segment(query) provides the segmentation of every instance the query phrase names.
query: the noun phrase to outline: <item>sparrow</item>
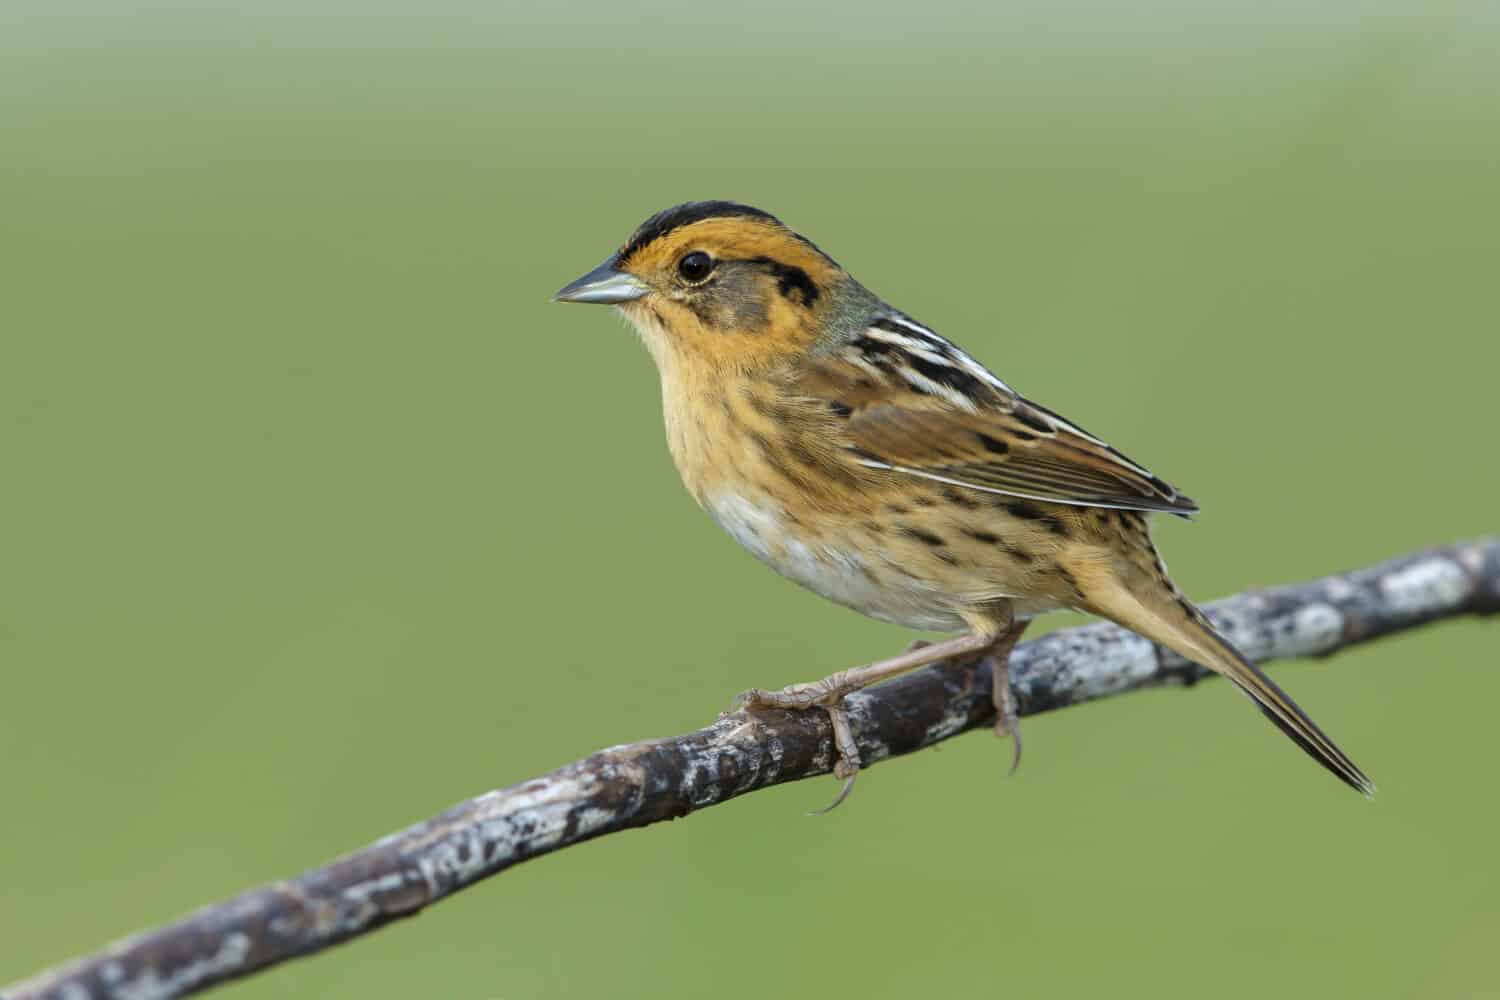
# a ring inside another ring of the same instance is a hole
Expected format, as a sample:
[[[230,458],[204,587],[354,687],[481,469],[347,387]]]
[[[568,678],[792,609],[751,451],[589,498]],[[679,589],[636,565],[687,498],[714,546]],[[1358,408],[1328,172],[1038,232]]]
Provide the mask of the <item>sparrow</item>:
[[[1187,518],[1200,509],[1192,499],[1083,428],[1021,395],[955,344],[882,300],[814,244],[765,211],[727,200],[680,204],[649,217],[605,262],[557,291],[554,301],[614,305],[639,333],[659,372],[667,441],[675,466],[693,498],[733,539],[776,572],[828,599],[877,619],[918,630],[960,633],[955,637],[779,690],[751,689],[736,699],[739,707],[826,711],[831,721],[842,788],[830,809],[847,796],[861,763],[843,698],[855,690],[937,661],[984,662],[993,670],[997,733],[1013,740],[1012,771],[1021,754],[1017,710],[1007,670],[1010,651],[1035,615],[1071,608],[1108,619],[1232,681],[1291,741],[1344,782],[1369,796],[1373,784],[1285,692],[1233,647],[1171,580],[1151,538],[1149,517],[1158,512]]]

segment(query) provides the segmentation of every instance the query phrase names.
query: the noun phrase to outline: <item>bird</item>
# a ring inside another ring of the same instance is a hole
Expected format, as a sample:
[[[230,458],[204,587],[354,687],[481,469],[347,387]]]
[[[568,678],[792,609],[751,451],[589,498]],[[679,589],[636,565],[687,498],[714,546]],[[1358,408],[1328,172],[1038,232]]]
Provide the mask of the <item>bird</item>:
[[[997,735],[1012,739],[1012,772],[1021,757],[1020,729],[1008,669],[1009,653],[1034,617],[1071,608],[1110,620],[1228,679],[1301,749],[1343,782],[1368,796],[1375,786],[1283,690],[1238,651],[1172,581],[1152,539],[1149,518],[1156,513],[1189,518],[1200,509],[1192,499],[1080,426],[1020,394],[964,350],[867,289],[818,246],[763,210],[731,200],[686,202],[649,216],[605,262],[555,292],[553,301],[611,305],[635,328],[658,369],[667,442],[675,466],[693,499],[735,541],[779,574],[838,604],[908,629],[958,633],[942,642],[917,642],[899,655],[775,690],[752,688],[735,699],[737,709],[824,710],[831,722],[840,790],[829,809],[845,800],[861,761],[844,699],[851,692],[922,666],[944,660],[991,666]]]

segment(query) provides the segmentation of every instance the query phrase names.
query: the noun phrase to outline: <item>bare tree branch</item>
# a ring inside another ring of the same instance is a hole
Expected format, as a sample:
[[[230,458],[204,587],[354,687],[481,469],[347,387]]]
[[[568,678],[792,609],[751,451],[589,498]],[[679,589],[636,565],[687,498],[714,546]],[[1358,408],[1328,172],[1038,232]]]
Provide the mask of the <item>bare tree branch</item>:
[[[768,712],[752,716],[739,712],[684,736],[612,747],[541,777],[479,796],[318,869],[200,910],[170,925],[120,941],[101,952],[5,989],[3,1000],[163,1000],[183,996],[362,935],[520,862],[595,837],[683,815],[761,788],[830,772],[833,757],[825,714]],[[1500,540],[1484,540],[1416,553],[1376,566],[1305,583],[1231,597],[1208,608],[1211,617],[1252,660],[1325,656],[1350,646],[1441,618],[1500,611]],[[1102,624],[1064,630],[1017,647],[1011,669],[1022,715],[1029,715],[1164,683],[1192,683],[1206,672],[1130,633]],[[864,766],[922,748],[992,722],[989,671],[939,665],[848,699]]]

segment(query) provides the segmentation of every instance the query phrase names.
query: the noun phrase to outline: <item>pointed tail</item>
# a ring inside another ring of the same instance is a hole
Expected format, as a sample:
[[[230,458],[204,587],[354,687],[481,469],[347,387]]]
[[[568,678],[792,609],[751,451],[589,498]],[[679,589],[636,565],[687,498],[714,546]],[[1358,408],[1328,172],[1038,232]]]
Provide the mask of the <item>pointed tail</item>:
[[[1249,661],[1214,629],[1200,610],[1178,592],[1168,580],[1146,582],[1137,576],[1133,590],[1119,584],[1089,594],[1093,611],[1229,679],[1256,703],[1263,713],[1302,750],[1345,783],[1368,797],[1376,790],[1372,782],[1297,705],[1280,687]]]

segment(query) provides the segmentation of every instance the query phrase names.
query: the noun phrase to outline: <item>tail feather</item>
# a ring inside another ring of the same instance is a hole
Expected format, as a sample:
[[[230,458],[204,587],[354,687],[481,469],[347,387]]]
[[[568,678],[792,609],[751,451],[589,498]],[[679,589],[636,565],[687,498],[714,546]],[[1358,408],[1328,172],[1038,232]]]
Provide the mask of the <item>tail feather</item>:
[[[1248,682],[1239,676],[1220,671],[1256,702],[1263,714],[1306,753],[1345,783],[1367,797],[1373,796],[1376,789],[1374,784],[1361,770],[1306,714],[1291,698],[1257,668],[1246,660],[1225,641],[1220,639],[1240,665],[1256,679]],[[1272,704],[1273,699],[1281,704]]]
[[[1372,782],[1285,692],[1216,631],[1203,614],[1168,582],[1152,583],[1151,590],[1163,589],[1164,593],[1139,594],[1120,586],[1105,587],[1103,593],[1091,593],[1092,611],[1142,635],[1227,678],[1255,702],[1264,715],[1307,754],[1349,786],[1369,797],[1376,791]]]

